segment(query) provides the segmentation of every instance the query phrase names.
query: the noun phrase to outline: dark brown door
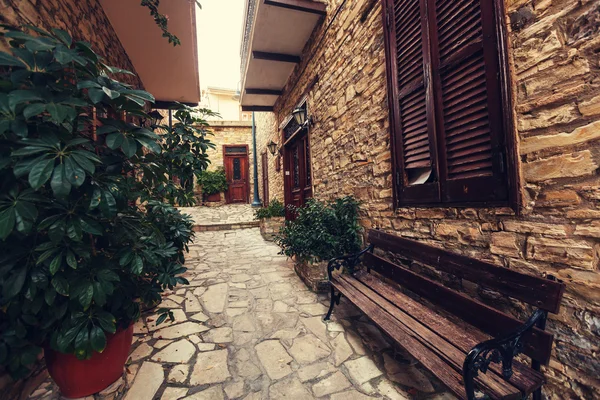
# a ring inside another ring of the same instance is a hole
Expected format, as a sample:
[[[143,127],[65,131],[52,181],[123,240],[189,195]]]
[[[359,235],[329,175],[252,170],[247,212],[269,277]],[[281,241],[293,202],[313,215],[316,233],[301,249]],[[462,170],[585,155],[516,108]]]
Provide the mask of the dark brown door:
[[[249,182],[248,178],[249,172],[248,153],[248,149],[247,145],[226,145],[224,148],[224,163],[226,176],[228,185],[228,189],[226,193],[226,203],[247,203],[249,198]]]
[[[309,198],[313,197],[310,154],[308,135],[304,134],[299,137],[286,146],[284,163],[285,167],[285,186],[286,204],[291,204],[297,207],[303,206]]]
[[[269,198],[268,175],[268,156],[266,152],[262,154],[262,158],[261,162],[262,166],[263,196],[263,204],[265,207],[269,205]]]

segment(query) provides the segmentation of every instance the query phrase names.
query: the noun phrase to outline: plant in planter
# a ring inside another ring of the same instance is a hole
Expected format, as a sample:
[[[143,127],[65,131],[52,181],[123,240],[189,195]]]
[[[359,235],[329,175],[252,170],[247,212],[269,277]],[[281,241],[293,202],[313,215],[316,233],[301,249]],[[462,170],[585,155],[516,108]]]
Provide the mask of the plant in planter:
[[[76,42],[63,30],[54,30],[50,33],[31,27],[37,37],[9,27],[3,34],[12,47],[11,54],[0,52],[0,364],[16,378],[25,375],[44,347],[49,370],[67,397],[81,397],[101,390],[121,375],[131,341],[132,323],[139,318],[141,304],[158,304],[162,292],[188,281],[180,275],[186,270],[182,265],[183,255],[191,238],[191,221],[169,205],[161,203],[164,193],[155,190],[168,179],[159,157],[162,151],[160,137],[152,131],[131,121],[149,116],[144,111],[154,99],[148,92],[133,89],[113,77],[126,71],[104,65],[86,42]],[[168,318],[168,310],[159,310],[161,320]],[[148,199],[146,207],[137,205]]]
[[[228,189],[228,186],[224,169],[219,167],[216,171],[204,171],[200,173],[198,179],[198,183],[202,188],[203,197],[205,201],[220,201],[221,197],[220,194]]]
[[[267,207],[261,207],[255,211],[255,219],[260,220],[260,230],[261,234],[265,240],[271,241],[275,239],[275,235],[279,233],[283,226],[285,221],[285,206],[278,199],[273,199]]]
[[[338,256],[359,251],[361,246],[361,233],[362,229],[358,222],[359,207],[360,203],[351,196],[347,196],[330,202],[326,202],[310,199],[305,206],[292,209],[297,218],[285,222],[280,234],[276,235],[275,242],[282,248],[281,253],[296,260],[296,270],[309,286],[314,290],[320,290],[323,283],[326,279],[325,269],[322,262]]]

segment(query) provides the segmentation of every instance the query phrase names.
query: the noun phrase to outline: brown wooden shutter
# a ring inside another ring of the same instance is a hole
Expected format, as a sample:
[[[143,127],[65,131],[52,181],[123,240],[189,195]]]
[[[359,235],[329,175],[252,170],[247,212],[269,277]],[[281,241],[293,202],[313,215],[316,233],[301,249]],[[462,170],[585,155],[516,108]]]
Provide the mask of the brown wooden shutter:
[[[393,126],[397,172],[398,201],[402,204],[439,202],[439,183],[437,179],[436,163],[434,107],[429,79],[429,43],[425,0],[390,0],[386,3],[387,11],[388,76],[391,92],[390,100],[393,104]],[[426,184],[412,184],[415,176],[431,168],[431,177]]]
[[[438,130],[439,162],[442,202],[492,202],[507,200],[507,180],[504,163],[504,150],[501,89],[500,85],[497,35],[493,4],[491,0],[430,0],[429,14],[436,103],[436,116]]]

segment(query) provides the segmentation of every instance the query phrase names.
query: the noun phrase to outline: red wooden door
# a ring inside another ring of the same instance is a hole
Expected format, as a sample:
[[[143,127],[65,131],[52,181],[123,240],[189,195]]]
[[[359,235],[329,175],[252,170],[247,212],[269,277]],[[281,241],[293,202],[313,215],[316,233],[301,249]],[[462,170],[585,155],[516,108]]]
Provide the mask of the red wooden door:
[[[228,185],[228,189],[226,193],[226,203],[247,203],[249,198],[249,181],[248,177],[249,173],[248,153],[248,149],[247,145],[228,145],[224,147],[224,160],[225,172]]]
[[[310,152],[308,136],[305,134],[286,146],[285,155],[285,188],[286,204],[291,204],[297,207],[303,206],[309,198],[313,197],[311,171]],[[294,216],[288,215],[288,219]]]

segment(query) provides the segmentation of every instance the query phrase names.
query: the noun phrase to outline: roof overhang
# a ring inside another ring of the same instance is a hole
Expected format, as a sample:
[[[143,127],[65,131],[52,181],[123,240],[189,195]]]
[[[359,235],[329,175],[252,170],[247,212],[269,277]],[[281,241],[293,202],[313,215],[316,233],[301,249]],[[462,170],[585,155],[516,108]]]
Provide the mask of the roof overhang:
[[[243,111],[271,111],[275,103],[294,68],[301,60],[302,50],[322,16],[326,14],[326,4],[310,0],[257,0],[252,15],[246,15],[245,25],[252,24],[247,38],[248,42],[242,44],[246,49],[246,54],[242,55],[243,62],[242,69],[241,103]]]
[[[196,35],[196,1],[181,0],[160,2],[159,12],[168,16],[168,30],[180,39],[181,44],[177,46],[170,44],[154,21],[147,8],[140,6],[140,0],[99,0],[105,13],[109,19],[145,88],[149,92],[160,102],[179,102],[197,105],[200,100],[200,92]]]

